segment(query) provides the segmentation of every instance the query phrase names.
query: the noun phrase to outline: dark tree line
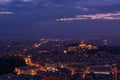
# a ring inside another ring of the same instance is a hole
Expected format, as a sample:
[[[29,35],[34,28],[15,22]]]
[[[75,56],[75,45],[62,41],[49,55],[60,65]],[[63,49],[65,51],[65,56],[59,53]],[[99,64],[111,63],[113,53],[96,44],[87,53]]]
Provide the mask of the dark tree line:
[[[26,65],[24,59],[22,57],[16,56],[10,56],[8,57],[1,57],[0,60],[0,75],[10,73],[14,73],[15,66],[16,67],[25,66]]]

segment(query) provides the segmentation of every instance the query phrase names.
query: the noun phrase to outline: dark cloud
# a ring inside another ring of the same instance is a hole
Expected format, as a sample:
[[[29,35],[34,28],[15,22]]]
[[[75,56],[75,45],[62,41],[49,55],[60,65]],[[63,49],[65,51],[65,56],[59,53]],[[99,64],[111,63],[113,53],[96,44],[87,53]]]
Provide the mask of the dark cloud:
[[[66,35],[70,34],[70,35],[74,34],[76,35],[83,34],[87,34],[85,35],[92,33],[94,34],[98,32],[101,34],[103,34],[106,30],[106,34],[116,33],[115,29],[116,30],[119,30],[118,26],[119,26],[120,21],[118,20],[114,22],[114,25],[112,25],[112,21],[109,21],[105,19],[109,19],[107,18],[115,19],[119,18],[120,15],[114,16],[116,14],[120,14],[120,1],[118,0],[0,0],[0,14],[1,12],[0,19],[0,27],[1,25],[0,32],[1,36],[7,37],[14,34],[14,36],[18,36],[16,35],[23,36],[21,35],[31,36],[32,34],[33,38],[35,36],[50,34],[53,35]],[[87,19],[81,20],[83,21],[79,21],[61,22],[57,22],[56,19],[63,18],[65,17],[69,19],[69,18],[73,18],[78,14],[80,19],[83,14],[85,19],[88,15]],[[100,21],[98,19],[94,19],[93,23],[92,21],[93,19],[92,18],[97,16],[101,18],[99,19],[103,19],[103,21],[98,22]],[[107,27],[106,26],[107,23],[108,27],[110,22],[110,29]],[[112,14],[109,17],[108,15],[107,17],[108,13]],[[3,15],[3,13],[6,14],[6,13],[9,15]],[[89,17],[91,20],[90,22],[88,19]],[[104,15],[106,17],[100,17]],[[11,12],[15,14],[10,14]],[[107,21],[105,23],[104,20]],[[113,26],[116,25],[116,27]],[[5,33],[8,32],[8,34]],[[100,14],[99,16],[97,15]]]
[[[65,11],[69,11],[71,10],[73,12],[77,12],[75,13],[80,12],[78,13],[83,12],[88,13],[93,12],[91,13],[97,12],[101,12],[99,11],[103,12],[118,11],[120,10],[119,8],[120,4],[120,1],[118,0],[0,0],[0,10],[12,10],[17,9],[17,12],[19,9],[20,13],[23,9],[23,11],[25,10],[29,10],[27,9],[31,8],[31,12],[32,11],[34,7],[39,10],[39,9],[43,9],[44,7],[44,9],[48,8],[50,9],[54,9],[54,11],[58,9],[60,9],[64,11],[67,10]]]

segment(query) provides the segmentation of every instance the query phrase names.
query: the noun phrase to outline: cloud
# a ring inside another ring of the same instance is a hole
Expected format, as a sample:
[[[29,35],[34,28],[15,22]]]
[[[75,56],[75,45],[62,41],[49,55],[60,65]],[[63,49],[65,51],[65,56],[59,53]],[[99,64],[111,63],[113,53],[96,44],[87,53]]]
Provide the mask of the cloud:
[[[68,21],[81,20],[85,20],[89,19],[94,20],[98,19],[105,20],[120,20],[120,12],[116,12],[118,13],[102,13],[94,14],[82,15],[78,15],[74,17],[68,18],[61,18],[55,20],[57,21]]]
[[[0,0],[0,4],[6,4],[11,3],[16,1],[29,2],[33,0]]]
[[[31,0],[22,0],[20,1],[27,2],[33,1]]]
[[[39,11],[43,12],[44,11],[48,11],[49,14],[48,8],[49,9],[51,9],[51,11],[49,11],[54,13],[55,12],[59,14],[61,13],[63,16],[64,14],[73,15],[83,13],[87,14],[90,13],[96,13],[109,12],[120,11],[120,1],[118,0],[0,0],[0,5],[3,5],[0,8],[0,10],[6,11],[4,10],[10,11],[11,11],[11,10],[15,12],[15,10],[22,12],[23,11],[27,11],[32,12],[36,11],[36,13]],[[71,12],[72,13],[67,13],[67,12]]]
[[[4,4],[12,2],[14,0],[0,0],[0,4]]]
[[[38,5],[42,5],[45,6],[49,8],[51,8],[52,5],[52,8],[56,8],[54,7],[59,8],[72,8],[80,10],[81,8],[81,10],[84,9],[82,10],[87,11],[89,7],[90,8],[100,7],[107,6],[116,5],[116,4],[120,5],[120,1],[118,0],[75,0],[77,1],[71,0],[0,0],[0,4],[6,4],[7,6],[7,3],[10,3],[13,5],[9,5],[10,6],[14,5],[15,4],[22,4],[20,3],[23,2],[27,2],[25,3],[30,2],[31,2],[31,5],[36,5],[34,6]],[[18,2],[16,3],[13,2]],[[13,4],[11,3],[14,3],[14,4]]]
[[[7,15],[14,14],[14,12],[4,11],[2,11],[1,13],[0,11],[0,15]]]

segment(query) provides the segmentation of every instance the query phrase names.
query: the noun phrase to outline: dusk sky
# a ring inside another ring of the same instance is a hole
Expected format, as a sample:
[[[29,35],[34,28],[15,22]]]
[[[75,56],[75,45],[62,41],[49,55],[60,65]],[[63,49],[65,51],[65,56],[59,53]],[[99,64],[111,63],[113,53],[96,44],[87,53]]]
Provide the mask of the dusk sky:
[[[119,35],[120,33],[120,0],[0,0],[0,40],[18,39],[22,39],[41,38],[79,38],[87,36],[102,35]]]

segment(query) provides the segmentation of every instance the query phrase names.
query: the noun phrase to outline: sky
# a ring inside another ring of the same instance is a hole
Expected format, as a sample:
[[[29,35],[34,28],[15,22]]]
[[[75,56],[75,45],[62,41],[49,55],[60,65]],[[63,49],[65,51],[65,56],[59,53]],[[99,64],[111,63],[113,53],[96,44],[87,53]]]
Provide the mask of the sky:
[[[0,40],[19,39],[23,39],[42,38],[80,38],[89,36],[100,35],[119,35],[120,33],[120,7],[120,1],[118,0],[0,0]]]

